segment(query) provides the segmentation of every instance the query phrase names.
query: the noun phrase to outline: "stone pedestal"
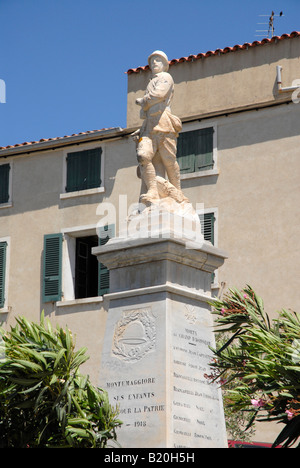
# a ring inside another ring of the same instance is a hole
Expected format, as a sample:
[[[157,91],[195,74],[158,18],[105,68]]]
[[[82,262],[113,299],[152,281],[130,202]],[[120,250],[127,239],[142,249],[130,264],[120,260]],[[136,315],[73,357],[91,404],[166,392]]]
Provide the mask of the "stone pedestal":
[[[163,238],[142,238],[112,239],[105,246],[94,248],[93,253],[110,269],[110,294],[106,295],[110,301],[100,375],[99,386],[107,390],[112,404],[119,404],[120,418],[124,424],[118,432],[118,440],[123,448],[226,447],[227,442],[221,393],[216,384],[210,384],[204,375],[210,372],[209,366],[212,356],[209,346],[214,346],[213,322],[207,301],[211,299],[211,273],[223,264],[226,255],[208,243],[202,242],[186,244],[184,240],[170,236]]]

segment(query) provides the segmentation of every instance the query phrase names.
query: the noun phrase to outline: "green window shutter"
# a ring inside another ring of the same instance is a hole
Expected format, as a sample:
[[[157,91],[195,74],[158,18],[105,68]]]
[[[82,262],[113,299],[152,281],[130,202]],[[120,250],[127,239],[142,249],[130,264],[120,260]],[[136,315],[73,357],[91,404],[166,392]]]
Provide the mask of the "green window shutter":
[[[208,128],[180,133],[177,143],[177,160],[182,174],[195,172],[212,169],[214,164],[213,157],[213,134],[214,130],[212,126]]]
[[[101,148],[97,148],[92,150],[88,150],[86,156],[88,160],[87,178],[88,180],[88,188],[93,188],[100,187],[102,182],[100,177],[101,175],[101,158],[102,150]]]
[[[177,143],[177,161],[180,167],[180,171],[182,174],[186,173],[190,173],[195,171],[195,151],[194,132],[185,132],[180,134]]]
[[[212,127],[203,129],[197,131],[197,135],[195,141],[196,146],[196,150],[195,171],[200,171],[212,169],[214,164],[213,157],[213,133],[214,131]]]
[[[215,217],[213,212],[211,213],[207,213],[199,215],[201,227],[201,230],[205,240],[211,242],[213,246],[214,245],[215,237],[214,231],[215,227]],[[211,283],[214,283],[215,275],[215,273],[211,273]]]
[[[200,215],[201,228],[203,236],[204,236],[204,240],[211,242],[214,246],[214,229],[215,217],[213,212],[211,213],[205,213],[204,215]]]
[[[5,281],[6,263],[6,259],[7,243],[5,242],[0,242],[0,308],[3,308],[5,303]]]
[[[57,234],[44,235],[44,247],[43,270],[43,302],[51,302],[60,301],[62,295],[61,291],[62,287],[62,234],[59,233]]]
[[[2,164],[4,165],[0,165],[0,203],[8,203],[9,199],[9,180],[10,164]]]
[[[67,179],[66,192],[70,192],[77,191],[99,187],[101,186],[101,160],[102,148],[94,148],[96,149],[81,151],[67,154]]]
[[[80,158],[81,152],[75,152],[77,153],[72,153],[68,154],[67,159],[67,181],[66,192],[69,192],[78,191],[79,189],[80,180],[79,179],[81,170],[80,167]]]
[[[109,293],[109,286],[110,276],[108,268],[103,264],[99,262],[98,279],[99,282],[98,287],[98,296],[103,295]],[[101,246],[106,244],[109,240],[115,236],[115,225],[107,225],[109,226],[104,226],[100,228],[99,245]]]

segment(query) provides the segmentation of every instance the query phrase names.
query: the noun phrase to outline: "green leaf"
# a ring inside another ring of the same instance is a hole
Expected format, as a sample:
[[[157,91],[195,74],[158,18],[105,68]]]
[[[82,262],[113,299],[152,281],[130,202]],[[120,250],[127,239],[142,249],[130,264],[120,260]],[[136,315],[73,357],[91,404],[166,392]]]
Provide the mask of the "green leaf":
[[[22,386],[31,386],[39,382],[40,384],[40,380],[39,379],[29,378],[26,379],[26,378],[17,377],[13,376],[9,376],[9,380],[13,382]]]
[[[73,360],[71,364],[71,369],[74,369],[79,367],[80,366],[89,359],[89,356],[86,356],[85,353],[87,350],[87,348],[81,348],[75,355]]]
[[[21,345],[21,350],[23,355],[25,355],[27,354],[34,358],[35,360],[40,362],[40,364],[41,362],[46,369],[47,366],[47,362],[41,353],[33,349],[32,349],[27,345]]]
[[[57,354],[57,356],[55,360],[53,368],[56,369],[60,363],[60,362],[65,355],[67,351],[65,348],[61,348]]]
[[[68,426],[74,426],[81,425],[88,426],[90,425],[90,421],[88,419],[84,418],[69,418],[68,421]]]
[[[21,359],[19,359],[14,363],[11,364],[15,366],[21,367],[24,369],[33,371],[34,372],[40,372],[43,370],[41,366],[38,364],[28,361]]]
[[[288,447],[289,446],[295,442],[299,436],[300,432],[300,415],[296,417],[287,422],[286,425],[274,442],[272,448],[276,447],[284,442],[284,447]]]
[[[42,383],[40,382],[37,383],[37,384],[27,389],[20,392],[18,393],[21,394],[26,394],[36,390],[36,389],[40,387]]]
[[[85,429],[72,427],[73,426],[67,426],[67,428],[66,428],[71,434],[71,436],[79,436],[83,438],[90,438],[90,432]]]
[[[284,392],[280,392],[280,396],[282,397],[291,398],[295,398],[293,397],[295,396],[290,393],[286,392],[282,391]]]
[[[57,375],[55,374],[53,374],[50,380],[50,381],[49,385],[52,386],[59,381],[59,379]]]
[[[51,351],[41,351],[41,355],[42,354],[44,358],[46,358],[50,359],[55,362],[55,361],[57,357],[57,352]]]
[[[36,399],[34,409],[36,410],[38,407],[43,398],[45,393],[49,391],[49,388],[47,387],[43,387],[40,391]]]

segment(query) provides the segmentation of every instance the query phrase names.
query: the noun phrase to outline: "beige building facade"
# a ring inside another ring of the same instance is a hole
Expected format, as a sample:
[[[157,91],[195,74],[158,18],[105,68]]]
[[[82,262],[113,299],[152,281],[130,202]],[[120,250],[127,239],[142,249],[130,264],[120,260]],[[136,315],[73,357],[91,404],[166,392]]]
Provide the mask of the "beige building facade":
[[[300,183],[300,107],[296,79],[300,80],[300,32],[284,36],[171,61],[169,71],[174,80],[175,90],[172,111],[182,119],[183,127],[178,143],[182,190],[194,205],[203,204],[202,222],[205,238],[228,253],[228,259],[211,280],[214,296],[231,287],[241,288],[249,283],[264,300],[267,311],[274,317],[281,307],[300,311],[300,301],[297,288],[300,274]],[[108,308],[106,294],[109,290],[107,271],[94,263],[90,251],[98,243],[103,224],[108,226],[108,236],[118,235],[120,226],[131,205],[138,201],[141,183],[136,174],[137,165],[135,144],[130,135],[141,123],[136,98],[142,96],[150,76],[148,66],[128,70],[128,108],[127,128],[113,128],[0,148],[0,320],[7,326],[15,324],[15,316],[22,315],[38,322],[42,310],[55,323],[69,327],[76,338],[78,347],[87,346],[90,357],[84,369],[98,385],[101,354]],[[272,442],[274,433],[269,432],[259,436],[259,441]]]

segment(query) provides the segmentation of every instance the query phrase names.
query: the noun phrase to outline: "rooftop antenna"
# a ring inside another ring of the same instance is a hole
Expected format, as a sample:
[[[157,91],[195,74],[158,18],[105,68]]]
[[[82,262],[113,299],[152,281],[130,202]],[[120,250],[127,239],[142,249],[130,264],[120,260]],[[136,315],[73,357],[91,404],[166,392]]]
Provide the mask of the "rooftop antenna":
[[[267,25],[268,27],[268,29],[260,30],[256,30],[257,33],[265,33],[263,34],[257,34],[254,36],[259,37],[270,37],[270,34],[272,38],[274,35],[275,28],[274,25],[275,17],[280,17],[284,16],[282,10],[279,14],[275,14],[274,11],[272,11],[271,16],[267,15],[259,15],[259,17],[269,17],[269,19],[268,23],[256,23],[259,25]]]

